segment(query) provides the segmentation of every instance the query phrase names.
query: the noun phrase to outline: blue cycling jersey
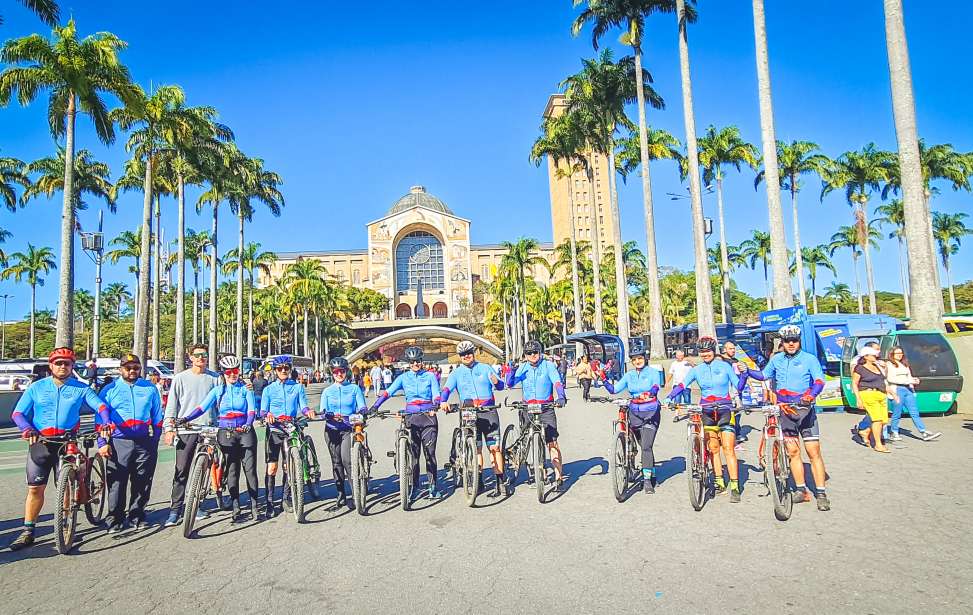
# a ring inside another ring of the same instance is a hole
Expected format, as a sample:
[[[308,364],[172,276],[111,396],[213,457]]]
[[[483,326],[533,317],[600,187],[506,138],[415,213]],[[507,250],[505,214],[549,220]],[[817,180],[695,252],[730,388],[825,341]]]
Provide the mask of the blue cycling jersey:
[[[320,403],[320,413],[327,415],[338,415],[346,417],[356,413],[366,413],[366,403],[361,387],[351,382],[347,381],[342,384],[334,383],[325,389],[322,393]],[[345,421],[337,421],[330,416],[325,425],[326,429],[348,430],[352,427]]]
[[[149,426],[155,427],[152,434],[156,440],[161,434],[163,412],[160,394],[155,385],[144,379],[137,379],[132,385],[122,379],[116,379],[102,389],[100,397],[109,408],[109,420],[115,427],[111,437],[124,439],[141,438],[149,436]],[[99,438],[99,446],[104,445],[104,441]]]
[[[110,422],[107,407],[92,389],[75,378],[69,378],[61,386],[57,386],[52,376],[48,376],[31,384],[16,403],[11,418],[21,431],[35,430],[45,436],[56,436],[79,429],[81,405],[85,405],[98,414],[101,424]]]
[[[476,361],[471,367],[460,365],[451,372],[441,392],[441,402],[447,402],[452,392],[456,391],[461,402],[472,401],[475,406],[495,405],[494,390],[503,390],[504,382],[497,378],[496,373],[490,366]],[[496,385],[492,382],[497,379]]]
[[[293,419],[308,412],[309,406],[304,386],[288,378],[285,382],[276,381],[264,388],[261,397],[261,416],[271,415],[277,418],[288,418]]]
[[[730,393],[731,386],[739,391],[745,385],[746,377],[735,373],[730,364],[721,360],[715,359],[709,363],[703,362],[692,368],[686,376],[683,383],[678,384],[671,392],[667,399],[672,399],[695,382],[701,388],[701,405],[717,404],[724,405],[731,400]]]
[[[803,351],[799,351],[793,355],[789,355],[784,352],[780,352],[772,356],[762,373],[750,374],[757,380],[771,380],[779,401],[790,403],[798,403],[805,394],[814,398],[823,390],[825,377],[819,361],[815,356]]]
[[[541,359],[535,366],[527,362],[521,364],[515,372],[508,376],[506,386],[512,387],[521,382],[523,400],[527,403],[547,403],[555,400],[555,393],[558,399],[564,399],[565,397],[563,385],[556,367],[553,362]]]
[[[232,429],[251,426],[255,418],[256,412],[256,403],[252,392],[240,381],[233,385],[220,385],[213,388],[204,399],[185,419],[191,421],[208,412],[218,403],[218,427]]]
[[[656,398],[659,390],[664,384],[664,374],[660,370],[646,366],[641,369],[632,369],[625,373],[620,380],[614,383],[606,381],[604,385],[607,391],[611,394],[627,391],[631,394],[632,400],[629,408],[636,411],[650,411],[658,408],[658,402]]]
[[[424,370],[414,372],[410,370],[399,375],[386,390],[381,393],[371,409],[379,408],[390,396],[400,392],[406,396],[406,407],[403,414],[411,414],[430,410],[440,403],[440,390],[438,381],[434,373]]]

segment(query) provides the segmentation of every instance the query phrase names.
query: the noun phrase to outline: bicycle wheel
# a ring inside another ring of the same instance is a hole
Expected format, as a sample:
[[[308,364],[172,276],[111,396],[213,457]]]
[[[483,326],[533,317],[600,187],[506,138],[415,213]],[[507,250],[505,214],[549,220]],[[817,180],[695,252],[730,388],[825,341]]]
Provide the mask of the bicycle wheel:
[[[75,505],[77,490],[77,471],[72,463],[63,463],[58,473],[57,480],[57,503],[54,516],[55,536],[57,549],[60,554],[68,554],[73,544],[75,534],[77,509]]]
[[[701,511],[705,502],[706,478],[706,463],[703,439],[700,435],[690,431],[687,446],[686,461],[690,503],[695,511]]]
[[[620,503],[624,501],[628,486],[629,478],[628,458],[627,449],[627,435],[622,430],[616,433],[612,443],[612,450],[609,461],[609,471],[612,477],[612,489],[615,499]]]
[[[227,492],[226,485],[225,458],[221,455],[217,455],[211,467],[211,478],[210,487],[212,487],[214,496],[219,510],[225,512],[231,510],[232,506]],[[203,498],[205,500],[205,490]]]
[[[534,480],[538,502],[543,504],[546,484],[545,457],[545,446],[541,434],[538,432],[532,436],[533,460],[533,466]]]
[[[190,471],[185,498],[185,508],[183,520],[183,534],[185,538],[190,538],[193,532],[196,515],[208,489],[210,477],[210,458],[204,454],[196,456]]]
[[[400,505],[403,511],[408,511],[410,507],[410,501],[412,482],[412,470],[411,449],[408,437],[404,435],[398,438],[397,443],[397,462],[399,477],[399,491]]]
[[[463,438],[462,431],[458,428],[454,428],[452,435],[451,446],[450,471],[454,489],[458,489],[463,482],[463,477],[462,466],[464,462],[463,449]]]
[[[499,477],[500,480],[506,480],[506,474],[513,467],[512,478],[515,482],[519,471],[519,460],[516,453],[515,446],[517,439],[514,426],[509,424],[504,430],[501,440],[501,450],[503,457],[504,476]]]
[[[776,438],[768,438],[765,447],[765,480],[771,492],[775,516],[778,520],[786,521],[791,517],[793,506],[793,501],[789,492],[787,483],[789,474],[789,463],[782,442]]]
[[[288,467],[288,476],[292,500],[292,511],[294,518],[297,523],[302,523],[304,520],[304,489],[305,485],[304,474],[304,468],[299,450],[297,447],[290,447],[287,461]]]
[[[90,457],[90,466],[87,476],[87,482],[88,500],[84,503],[85,516],[92,525],[100,525],[104,518],[107,505],[107,486],[105,460],[101,456]]]
[[[351,484],[353,501],[356,509],[360,515],[365,515],[365,507],[369,477],[369,463],[367,455],[367,450],[361,442],[354,442],[351,452]]]
[[[306,443],[306,466],[308,470],[308,477],[306,483],[313,500],[319,499],[320,466],[317,455],[313,439],[308,437],[304,440]]]
[[[463,471],[464,494],[467,506],[472,507],[479,492],[480,476],[480,468],[477,443],[476,438],[472,436],[468,436],[464,441],[463,452]]]

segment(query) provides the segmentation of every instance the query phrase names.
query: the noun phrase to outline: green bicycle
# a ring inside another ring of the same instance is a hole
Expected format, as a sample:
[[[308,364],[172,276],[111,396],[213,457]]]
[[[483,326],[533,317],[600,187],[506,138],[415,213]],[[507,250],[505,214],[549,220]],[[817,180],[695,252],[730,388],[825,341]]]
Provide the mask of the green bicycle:
[[[296,522],[304,523],[305,487],[309,491],[313,499],[317,499],[319,495],[318,486],[321,475],[320,466],[313,440],[303,432],[311,420],[306,418],[298,418],[292,421],[275,423],[270,426],[272,430],[276,430],[285,434],[283,445],[284,468],[283,481],[284,490],[283,499],[286,508],[289,491],[291,503],[290,508]]]

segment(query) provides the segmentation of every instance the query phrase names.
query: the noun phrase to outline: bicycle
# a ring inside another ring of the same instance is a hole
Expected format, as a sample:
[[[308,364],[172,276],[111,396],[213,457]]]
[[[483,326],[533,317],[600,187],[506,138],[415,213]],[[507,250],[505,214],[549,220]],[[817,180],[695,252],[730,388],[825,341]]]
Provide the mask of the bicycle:
[[[702,418],[704,410],[702,406],[693,404],[678,404],[672,407],[679,409],[686,409],[689,420],[687,427],[687,442],[686,465],[688,481],[690,503],[695,511],[700,511],[704,506],[709,489],[711,470],[710,463],[711,455],[706,445],[705,429]]]
[[[479,453],[480,449],[477,437],[477,429],[476,425],[478,413],[498,409],[497,405],[485,406],[460,405],[452,404],[449,412],[460,412],[459,426],[453,430],[453,442],[452,451],[454,456],[450,461],[454,484],[457,488],[462,483],[465,500],[468,506],[472,508],[479,493],[480,484],[481,466]],[[501,481],[502,477],[497,475],[497,481]]]
[[[57,504],[54,514],[55,538],[57,550],[61,554],[67,554],[74,544],[77,522],[77,512],[80,506],[84,508],[86,519],[94,526],[100,526],[104,518],[107,501],[107,477],[104,458],[96,454],[93,458],[89,453],[90,448],[95,445],[98,434],[97,430],[81,433],[68,433],[62,436],[54,437],[38,436],[41,442],[61,445],[58,454],[58,470],[56,480]],[[84,450],[79,447],[79,443],[83,446]]]
[[[763,472],[763,482],[767,490],[767,494],[772,496],[775,517],[781,521],[788,521],[793,511],[793,501],[788,484],[790,477],[790,465],[786,450],[783,432],[779,424],[779,417],[785,407],[778,404],[768,404],[744,409],[746,412],[759,411],[765,415],[765,422],[762,432],[758,455]]]
[[[351,480],[352,496],[355,507],[359,514],[363,516],[366,514],[365,506],[369,483],[371,466],[376,463],[372,457],[365,430],[367,420],[363,414],[356,413],[348,416],[347,420],[352,427],[353,433],[353,442],[351,450]],[[390,415],[386,412],[373,412],[370,416],[384,419]]]
[[[176,427],[177,436],[199,435],[199,439],[190,471],[187,485],[183,523],[183,534],[186,539],[190,538],[193,532],[197,514],[206,498],[211,492],[217,499],[218,507],[223,510],[223,493],[225,485],[223,454],[217,442],[219,428],[212,426],[201,426],[197,427]]]
[[[631,425],[629,413],[629,400],[612,400],[619,408],[617,417],[612,423],[612,450],[609,462],[609,469],[612,476],[612,488],[615,499],[620,503],[624,502],[629,487],[637,482],[641,472],[640,463],[638,457],[640,450],[638,439]]]
[[[543,435],[544,431],[540,419],[542,412],[553,407],[552,404],[528,404],[524,402],[505,402],[506,407],[510,407],[526,412],[528,420],[525,424],[522,417],[518,420],[519,432],[514,437],[514,425],[509,425],[505,428],[501,441],[505,468],[513,468],[513,482],[515,482],[522,465],[527,466],[528,480],[534,483],[538,502],[543,504],[546,484],[546,473],[545,466],[547,451]]]
[[[313,440],[305,434],[304,430],[312,420],[301,417],[290,421],[276,421],[270,428],[283,432],[286,436],[283,442],[284,470],[282,483],[284,487],[283,500],[286,507],[288,490],[291,497],[290,509],[296,522],[304,523],[304,492],[306,487],[315,500],[319,497],[318,486],[321,474],[318,458]],[[268,500],[272,499],[272,494],[268,494]],[[317,419],[316,422],[324,419]]]
[[[388,457],[393,458],[395,470],[399,479],[399,496],[400,506],[403,511],[409,511],[411,504],[411,499],[413,456],[410,433],[405,424],[405,414],[392,413],[387,416],[394,416],[400,419],[394,439],[395,443],[393,450],[387,452]]]

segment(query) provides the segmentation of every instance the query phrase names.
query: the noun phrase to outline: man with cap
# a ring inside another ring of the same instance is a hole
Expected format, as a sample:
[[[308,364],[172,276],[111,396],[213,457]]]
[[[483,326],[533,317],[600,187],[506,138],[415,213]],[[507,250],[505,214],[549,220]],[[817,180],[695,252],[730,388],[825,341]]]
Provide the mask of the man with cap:
[[[161,398],[158,388],[150,382],[140,377],[142,366],[138,355],[126,353],[119,358],[120,377],[102,389],[100,396],[109,409],[111,422],[114,426],[110,444],[99,437],[99,454],[107,458],[109,533],[114,533],[130,527],[137,531],[143,522],[156,466],[159,440],[162,433],[163,412]],[[126,515],[126,493],[130,485],[131,489]]]

